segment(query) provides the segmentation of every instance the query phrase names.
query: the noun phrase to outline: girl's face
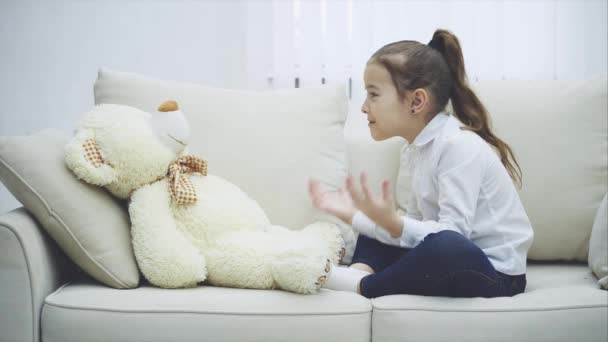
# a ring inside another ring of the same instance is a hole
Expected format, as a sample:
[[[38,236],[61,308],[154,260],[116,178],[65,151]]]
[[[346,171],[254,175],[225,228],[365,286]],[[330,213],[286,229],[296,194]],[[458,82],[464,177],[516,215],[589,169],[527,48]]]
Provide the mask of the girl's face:
[[[394,85],[388,71],[380,64],[372,62],[365,67],[364,78],[365,86],[367,93],[366,99],[362,106],[362,112],[367,115],[368,124],[372,138],[377,141],[384,140],[396,136],[401,136],[410,142],[424,125],[419,119],[419,115],[413,114],[409,93],[408,92],[403,100],[399,98],[397,90]]]

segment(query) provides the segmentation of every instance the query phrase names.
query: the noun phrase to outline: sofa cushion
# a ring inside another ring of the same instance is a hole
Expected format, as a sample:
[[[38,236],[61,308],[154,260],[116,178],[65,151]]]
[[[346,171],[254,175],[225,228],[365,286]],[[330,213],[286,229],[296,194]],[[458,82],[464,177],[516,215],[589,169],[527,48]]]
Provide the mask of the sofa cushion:
[[[64,160],[64,147],[69,138],[65,133],[55,129],[49,129],[28,136],[0,137],[0,180],[37,220],[68,256],[84,271],[102,283],[117,288],[133,288],[139,284],[139,273],[132,250],[130,239],[130,226],[126,207],[102,189],[80,181],[66,168]]]
[[[369,300],[353,293],[323,290],[313,295],[299,295],[282,291],[251,290],[211,287],[171,290],[145,286],[132,290],[117,290],[86,282],[80,282],[66,285],[47,297],[42,314],[42,339],[46,342],[59,341],[63,342],[91,340],[102,335],[104,341],[253,341],[370,341],[371,305]]]
[[[490,298],[452,298],[398,295],[381,297],[372,300],[373,310],[372,332],[374,341],[435,341],[444,340],[448,336],[455,340],[472,341],[575,341],[583,339],[589,341],[606,341],[608,337],[606,322],[608,318],[608,292],[599,289],[595,279],[586,264],[529,264],[527,276],[528,284],[525,293],[512,297]]]
[[[588,80],[538,81],[486,81],[473,84],[474,88],[492,116],[497,135],[505,140],[514,150],[523,172],[523,186],[520,192],[521,199],[533,226],[535,237],[528,255],[531,259],[544,260],[558,259],[587,261],[590,234],[596,210],[604,195],[608,190],[606,181],[608,174],[608,93],[606,76]]]
[[[588,260],[589,266],[593,271],[595,275],[599,278],[599,283],[602,288],[608,289],[608,192],[604,197],[598,209],[595,217],[590,240],[589,256]]]
[[[343,184],[346,175],[345,146],[343,128],[347,114],[347,97],[344,85],[327,85],[307,88],[266,91],[229,90],[180,82],[158,80],[141,75],[102,69],[95,84],[95,104],[110,103],[128,105],[152,112],[161,100],[174,99],[179,103],[191,126],[190,152],[209,161],[209,173],[216,174],[238,185],[261,205],[273,224],[299,229],[318,220],[320,214],[312,205],[307,193],[307,179],[314,176],[332,190]]]

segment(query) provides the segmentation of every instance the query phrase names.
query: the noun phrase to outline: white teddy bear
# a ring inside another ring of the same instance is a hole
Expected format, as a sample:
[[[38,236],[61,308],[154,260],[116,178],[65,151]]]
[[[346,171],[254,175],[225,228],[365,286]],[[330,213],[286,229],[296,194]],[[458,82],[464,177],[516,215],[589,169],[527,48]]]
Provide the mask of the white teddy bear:
[[[202,282],[218,286],[263,289],[277,288],[298,293],[307,294],[317,291],[325,282],[332,263],[339,263],[344,253],[344,244],[337,225],[327,222],[315,222],[299,231],[293,231],[283,227],[272,225],[261,207],[237,186],[215,175],[206,173],[206,160],[184,154],[190,132],[188,123],[174,100],[160,105],[157,113],[148,113],[129,106],[106,104],[99,105],[86,115],[72,140],[66,145],[66,163],[77,177],[89,183],[104,187],[119,198],[130,198],[129,211],[132,226],[131,233],[135,257],[142,273],[151,284],[165,288],[193,287]]]

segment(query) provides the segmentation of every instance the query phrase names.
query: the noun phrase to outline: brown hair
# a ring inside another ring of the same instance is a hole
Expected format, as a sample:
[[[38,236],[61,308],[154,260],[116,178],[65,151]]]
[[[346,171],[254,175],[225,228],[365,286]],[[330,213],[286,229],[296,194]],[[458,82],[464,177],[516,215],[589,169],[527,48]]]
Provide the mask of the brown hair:
[[[435,114],[443,110],[450,99],[456,117],[470,130],[474,132],[499,151],[501,161],[516,184],[521,187],[522,181],[521,169],[510,146],[493,133],[490,117],[485,107],[468,85],[463,56],[459,41],[455,35],[446,30],[439,29],[434,32],[432,40],[427,45],[414,41],[400,41],[386,45],[373,54],[367,64],[378,63],[388,71],[401,99],[405,97],[405,92],[424,87],[430,94],[432,110]]]

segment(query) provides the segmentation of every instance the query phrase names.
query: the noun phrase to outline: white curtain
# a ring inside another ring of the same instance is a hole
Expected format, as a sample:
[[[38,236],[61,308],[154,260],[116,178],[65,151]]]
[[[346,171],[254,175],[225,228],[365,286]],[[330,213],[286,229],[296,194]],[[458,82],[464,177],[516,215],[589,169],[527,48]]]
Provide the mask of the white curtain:
[[[451,1],[295,0],[249,1],[246,10],[248,87],[252,89],[282,88],[334,82],[352,82],[353,97],[363,91],[362,76],[365,63],[372,53],[387,43],[407,39],[427,43],[436,28],[445,28],[456,34],[462,44],[469,80],[526,79],[580,79],[607,72],[607,0]]]

